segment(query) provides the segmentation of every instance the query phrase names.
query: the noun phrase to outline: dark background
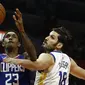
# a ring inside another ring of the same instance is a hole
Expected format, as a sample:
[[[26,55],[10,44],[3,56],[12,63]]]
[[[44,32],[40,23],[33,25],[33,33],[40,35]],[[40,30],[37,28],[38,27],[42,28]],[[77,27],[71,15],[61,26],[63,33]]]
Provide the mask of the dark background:
[[[15,29],[16,27],[12,18],[13,13],[14,15],[15,8],[19,8],[23,15],[24,25],[26,31],[28,35],[29,35],[33,42],[36,48],[38,54],[40,53],[41,47],[42,42],[45,36],[50,32],[51,28],[59,26],[63,26],[67,28],[71,33],[73,37],[73,42],[72,53],[71,51],[70,55],[81,67],[85,68],[85,36],[85,0],[0,0],[0,1],[4,6],[6,9],[6,17],[4,22],[0,26],[0,30],[2,30]],[[71,75],[70,84],[71,85],[84,85],[85,83],[85,81],[78,79],[72,76]],[[2,49],[0,49],[1,51],[2,53]]]

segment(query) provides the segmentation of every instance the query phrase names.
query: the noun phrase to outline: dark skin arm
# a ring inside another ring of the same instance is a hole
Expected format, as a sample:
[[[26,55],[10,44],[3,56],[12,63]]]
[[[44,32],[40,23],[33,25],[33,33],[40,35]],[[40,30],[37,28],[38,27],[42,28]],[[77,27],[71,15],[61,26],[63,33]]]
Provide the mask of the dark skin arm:
[[[13,18],[18,29],[21,35],[22,40],[24,47],[25,51],[29,54],[30,58],[30,60],[35,61],[37,58],[37,56],[35,48],[33,44],[27,35],[24,29],[23,21],[22,17],[22,13],[18,10],[20,9],[16,9],[15,14],[14,16],[13,14]]]

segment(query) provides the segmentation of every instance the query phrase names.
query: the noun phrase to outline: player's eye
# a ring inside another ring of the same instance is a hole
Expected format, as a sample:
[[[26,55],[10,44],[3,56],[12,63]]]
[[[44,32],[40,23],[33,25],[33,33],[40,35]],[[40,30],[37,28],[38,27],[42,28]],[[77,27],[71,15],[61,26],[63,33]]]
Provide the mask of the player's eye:
[[[51,36],[52,39],[55,39],[54,36]]]
[[[8,33],[5,37],[5,38],[9,38],[10,36]]]
[[[12,35],[13,38],[17,38],[17,36],[16,35]]]

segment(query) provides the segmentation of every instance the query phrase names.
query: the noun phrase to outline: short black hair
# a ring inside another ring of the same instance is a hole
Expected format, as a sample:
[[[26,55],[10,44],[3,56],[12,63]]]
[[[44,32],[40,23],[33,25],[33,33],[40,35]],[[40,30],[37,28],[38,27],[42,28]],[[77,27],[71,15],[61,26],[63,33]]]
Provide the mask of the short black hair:
[[[51,29],[56,32],[60,35],[59,38],[59,42],[65,43],[69,41],[67,40],[71,40],[72,38],[72,36],[68,30],[64,27],[59,27]]]
[[[58,41],[59,42],[63,43],[62,51],[66,53],[68,51],[69,47],[71,44],[72,40],[72,36],[68,30],[64,27],[59,27],[51,29],[59,34]]]
[[[21,37],[19,32],[12,29],[10,30],[8,30],[6,31],[4,36],[3,37],[2,42],[3,42],[5,37],[8,32],[14,32],[18,37],[19,42],[21,43]]]

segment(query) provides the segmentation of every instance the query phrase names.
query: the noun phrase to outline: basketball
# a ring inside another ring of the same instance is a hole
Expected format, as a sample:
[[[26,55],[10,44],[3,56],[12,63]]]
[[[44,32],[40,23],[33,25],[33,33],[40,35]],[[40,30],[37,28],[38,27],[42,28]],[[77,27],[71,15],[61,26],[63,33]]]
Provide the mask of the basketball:
[[[2,24],[5,18],[6,14],[6,12],[4,7],[0,2],[0,24]]]

